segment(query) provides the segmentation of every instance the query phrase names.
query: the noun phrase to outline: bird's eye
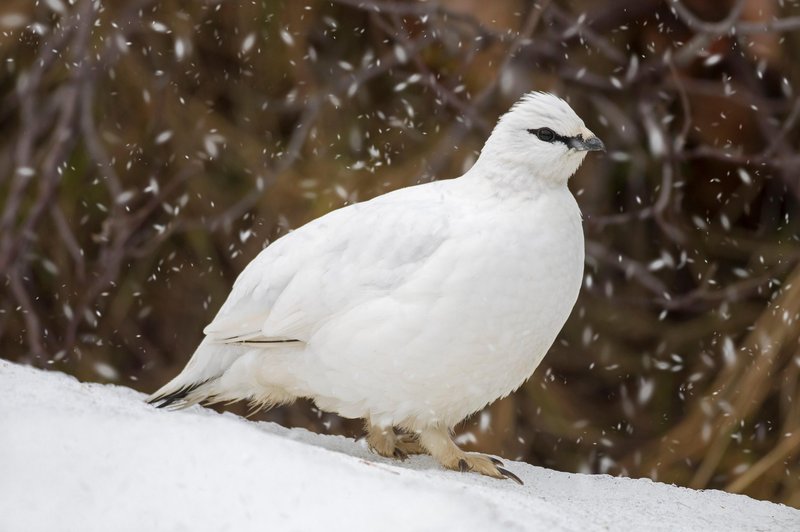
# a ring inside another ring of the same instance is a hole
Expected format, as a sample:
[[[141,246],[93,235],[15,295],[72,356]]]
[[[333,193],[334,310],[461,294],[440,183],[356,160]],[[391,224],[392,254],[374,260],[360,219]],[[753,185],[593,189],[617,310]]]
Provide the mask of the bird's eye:
[[[548,128],[540,128],[537,133],[537,138],[542,141],[547,142],[551,142],[555,139],[556,135],[554,131]]]

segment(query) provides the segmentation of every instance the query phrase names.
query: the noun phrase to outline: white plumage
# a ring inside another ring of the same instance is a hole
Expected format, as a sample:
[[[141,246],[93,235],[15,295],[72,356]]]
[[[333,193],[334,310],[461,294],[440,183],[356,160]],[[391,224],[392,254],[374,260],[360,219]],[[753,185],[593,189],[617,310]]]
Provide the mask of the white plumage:
[[[450,439],[449,430],[462,419],[519,387],[537,368],[573,308],[582,280],[584,250],[580,211],[566,184],[588,151],[604,147],[564,101],[550,94],[530,93],[500,119],[474,166],[460,178],[404,188],[330,213],[282,237],[261,252],[241,273],[223,307],[204,331],[206,336],[183,371],[150,399],[177,407],[202,402],[247,400],[264,407],[302,397],[312,398],[320,408],[346,417],[367,419],[369,445],[380,454],[399,456],[415,452],[430,453],[446,467],[514,478],[495,459],[461,452]],[[396,435],[393,426],[407,434]]]

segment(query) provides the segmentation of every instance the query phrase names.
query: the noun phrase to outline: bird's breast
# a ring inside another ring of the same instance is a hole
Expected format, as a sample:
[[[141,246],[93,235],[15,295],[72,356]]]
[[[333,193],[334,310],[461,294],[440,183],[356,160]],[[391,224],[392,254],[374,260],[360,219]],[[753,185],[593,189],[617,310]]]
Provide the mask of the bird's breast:
[[[475,230],[474,236],[480,243],[473,255],[462,257],[443,284],[443,293],[458,294],[449,310],[460,324],[461,338],[454,340],[454,344],[462,344],[461,351],[470,367],[475,368],[476,380],[483,380],[498,396],[508,393],[519,386],[537,367],[566,321],[575,303],[582,281],[584,257],[583,233],[579,211],[572,196],[568,193],[497,213]]]

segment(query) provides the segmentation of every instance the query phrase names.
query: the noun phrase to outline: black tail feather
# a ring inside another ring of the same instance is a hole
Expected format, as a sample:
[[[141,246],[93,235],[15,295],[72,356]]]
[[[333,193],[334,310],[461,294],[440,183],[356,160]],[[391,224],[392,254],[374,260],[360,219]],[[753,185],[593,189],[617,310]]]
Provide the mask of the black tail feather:
[[[186,398],[189,394],[210,381],[206,380],[204,381],[183,387],[174,392],[167,394],[158,396],[148,400],[148,403],[154,405],[158,408],[164,408],[170,406],[176,402]]]

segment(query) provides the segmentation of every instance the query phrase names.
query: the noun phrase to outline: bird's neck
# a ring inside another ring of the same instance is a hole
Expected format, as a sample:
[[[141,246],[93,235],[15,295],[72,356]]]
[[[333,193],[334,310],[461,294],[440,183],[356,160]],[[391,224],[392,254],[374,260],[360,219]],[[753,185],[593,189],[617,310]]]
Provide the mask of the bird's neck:
[[[494,189],[495,193],[504,196],[538,196],[542,194],[563,190],[567,188],[567,181],[555,179],[541,171],[522,164],[514,164],[504,160],[498,160],[482,155],[468,172],[462,176],[462,180],[485,185]]]

